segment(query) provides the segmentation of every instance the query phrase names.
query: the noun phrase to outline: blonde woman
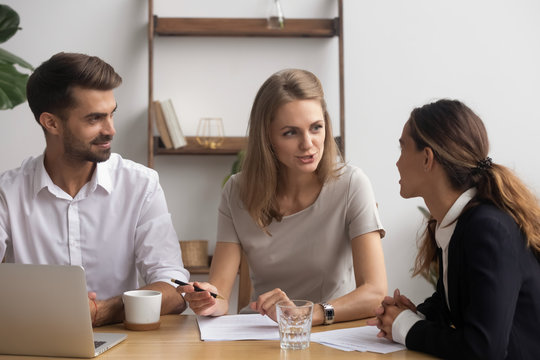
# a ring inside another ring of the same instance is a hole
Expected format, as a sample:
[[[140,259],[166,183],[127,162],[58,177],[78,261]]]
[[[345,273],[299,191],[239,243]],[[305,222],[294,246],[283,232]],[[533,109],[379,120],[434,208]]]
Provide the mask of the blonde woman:
[[[185,297],[193,311],[199,315],[218,316],[228,313],[229,299],[243,252],[247,255],[254,290],[249,310],[261,313],[276,320],[275,305],[279,300],[294,299],[307,299],[319,304],[314,308],[313,325],[364,318],[373,315],[373,308],[380,303],[387,291],[386,276],[381,241],[384,234],[370,182],[360,169],[337,162],[339,153],[334,140],[321,84],[314,74],[304,70],[290,69],[275,73],[262,85],[254,101],[250,117],[248,146],[242,172],[232,177],[225,186],[219,210],[218,237],[210,272],[209,283],[194,283],[202,288],[220,294],[228,300],[216,300],[207,292],[193,292],[193,286],[182,286],[177,291],[186,292]]]
[[[433,262],[437,262],[440,270],[437,291],[423,303],[416,307],[396,289],[393,298],[387,297],[376,311],[378,320],[370,322],[381,330],[379,335],[406,345],[410,349],[421,351],[446,359],[540,359],[540,343],[538,336],[540,317],[540,209],[537,199],[509,169],[493,162],[489,155],[489,142],[483,122],[472,110],[459,101],[441,100],[413,110],[400,138],[401,152],[397,165],[400,174],[401,196],[405,198],[422,196],[432,216],[417,257],[415,273],[427,272]]]

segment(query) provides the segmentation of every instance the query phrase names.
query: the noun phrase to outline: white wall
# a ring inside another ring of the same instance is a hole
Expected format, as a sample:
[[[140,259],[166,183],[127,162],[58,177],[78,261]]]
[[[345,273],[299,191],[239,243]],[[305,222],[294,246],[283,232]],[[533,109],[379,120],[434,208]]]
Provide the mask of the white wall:
[[[399,197],[398,173],[395,164],[399,155],[398,138],[412,108],[441,97],[461,99],[477,112],[485,122],[491,142],[491,158],[512,168],[540,195],[540,163],[538,159],[540,134],[540,111],[537,105],[540,92],[540,21],[540,2],[532,0],[435,1],[431,0],[397,1],[386,0],[356,1],[345,1],[346,24],[345,35],[347,89],[346,108],[347,153],[351,162],[364,168],[373,181],[383,220],[387,229],[387,236],[383,243],[389,276],[389,290],[406,283],[416,301],[428,290],[418,280],[410,282],[409,271],[415,255],[415,239],[422,217],[415,207],[423,203],[418,200],[404,200]]]
[[[345,0],[345,53],[347,158],[351,164],[362,167],[372,180],[387,233],[384,244],[390,291],[398,286],[418,302],[432,291],[422,279],[409,279],[415,252],[415,239],[421,224],[421,214],[415,209],[420,200],[404,200],[399,197],[398,174],[394,165],[398,155],[398,136],[412,108],[439,97],[457,98],[465,101],[484,119],[492,142],[491,154],[495,161],[510,166],[539,194],[540,190],[540,163],[537,158],[540,123],[537,101],[540,83],[540,21],[540,2],[533,0],[504,1],[500,0],[456,1],[412,0]],[[195,134],[198,118],[205,116],[223,116],[227,136],[244,135],[249,111],[256,90],[268,75],[282,67],[303,67],[315,72],[323,81],[334,120],[338,120],[337,39],[317,40],[158,38],[156,44],[156,97],[162,99],[169,97],[175,102],[187,135]],[[75,51],[97,55],[112,64],[125,80],[116,93],[119,109],[116,119],[117,134],[113,150],[135,161],[146,163],[147,51],[146,33],[147,7],[145,0],[46,0],[3,0],[20,14],[22,30],[3,46],[36,66],[58,51]],[[181,239],[209,239],[213,250],[217,207],[221,182],[235,158],[231,156],[157,157],[155,168],[159,172],[176,229]],[[18,166],[25,157],[44,151],[43,135],[25,103],[11,111],[0,112],[0,151],[0,172]],[[165,16],[197,16],[264,17],[268,0],[238,0],[225,2],[218,0],[156,0],[156,13]],[[331,17],[336,15],[335,0],[282,0],[286,17]]]

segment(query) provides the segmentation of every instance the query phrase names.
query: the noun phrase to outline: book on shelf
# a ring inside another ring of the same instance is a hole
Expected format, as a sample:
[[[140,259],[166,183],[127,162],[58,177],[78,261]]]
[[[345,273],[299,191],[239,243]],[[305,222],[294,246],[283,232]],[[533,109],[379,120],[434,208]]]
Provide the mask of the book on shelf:
[[[173,146],[171,138],[168,130],[163,112],[160,101],[155,100],[157,101],[153,101],[153,108],[154,116],[156,127],[163,143],[166,149],[170,149],[174,147]]]
[[[169,99],[160,102],[164,117],[170,137],[172,142],[173,148],[177,149],[186,145],[187,145],[187,142],[182,131],[179,120],[173,105],[171,99]]]

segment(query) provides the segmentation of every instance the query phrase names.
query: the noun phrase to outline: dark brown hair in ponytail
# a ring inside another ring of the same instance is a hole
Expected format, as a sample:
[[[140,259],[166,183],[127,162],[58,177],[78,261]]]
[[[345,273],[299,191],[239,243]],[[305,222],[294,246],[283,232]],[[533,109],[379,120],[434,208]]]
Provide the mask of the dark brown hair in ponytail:
[[[436,160],[442,165],[451,184],[457,190],[464,191],[475,186],[478,191],[474,199],[469,203],[468,208],[483,202],[488,202],[511,215],[519,226],[526,238],[527,244],[540,260],[540,206],[537,198],[510,169],[495,163],[488,157],[489,143],[485,127],[481,119],[469,108],[459,101],[443,99],[423,106],[413,110],[408,121],[410,134],[419,150],[429,147],[433,150]],[[419,247],[419,251],[415,262],[414,275],[428,272],[432,262],[436,261],[436,246],[434,236],[434,221],[430,221]]]

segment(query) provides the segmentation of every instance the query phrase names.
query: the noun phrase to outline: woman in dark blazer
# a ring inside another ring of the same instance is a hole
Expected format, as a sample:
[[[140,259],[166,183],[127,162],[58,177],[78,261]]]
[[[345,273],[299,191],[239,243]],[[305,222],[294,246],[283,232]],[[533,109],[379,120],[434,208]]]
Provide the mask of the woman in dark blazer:
[[[540,206],[535,196],[509,169],[494,163],[488,156],[488,142],[486,130],[480,118],[460,101],[441,100],[413,110],[400,138],[401,154],[397,164],[400,175],[401,196],[405,198],[423,197],[431,215],[416,261],[414,274],[427,273],[434,264],[440,270],[436,293],[417,307],[396,289],[393,297],[386,297],[376,312],[377,317],[369,322],[380,329],[379,335],[404,344],[409,348],[444,358],[461,359],[540,359]]]

